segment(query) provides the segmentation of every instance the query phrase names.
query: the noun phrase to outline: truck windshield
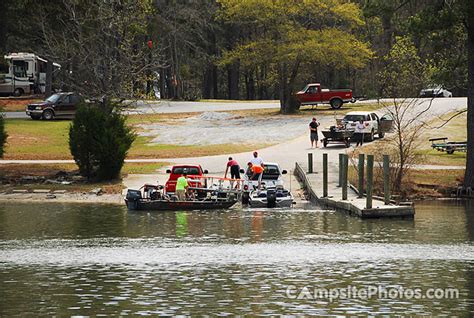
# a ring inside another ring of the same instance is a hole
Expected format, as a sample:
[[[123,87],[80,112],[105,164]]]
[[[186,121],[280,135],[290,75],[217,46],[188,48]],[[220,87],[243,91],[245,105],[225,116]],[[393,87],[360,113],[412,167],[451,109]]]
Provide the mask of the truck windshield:
[[[264,165],[264,170],[262,178],[262,180],[276,180],[279,178],[280,174],[280,173],[279,169],[277,165]],[[246,173],[249,177],[252,175],[251,171],[248,169]],[[256,180],[259,178],[255,178],[252,180]]]
[[[200,172],[198,168],[196,167],[175,167],[172,172],[174,174],[181,174],[185,173],[189,175],[200,175]]]
[[[45,100],[52,103],[55,103],[59,100],[60,96],[59,94],[54,94],[52,95]]]

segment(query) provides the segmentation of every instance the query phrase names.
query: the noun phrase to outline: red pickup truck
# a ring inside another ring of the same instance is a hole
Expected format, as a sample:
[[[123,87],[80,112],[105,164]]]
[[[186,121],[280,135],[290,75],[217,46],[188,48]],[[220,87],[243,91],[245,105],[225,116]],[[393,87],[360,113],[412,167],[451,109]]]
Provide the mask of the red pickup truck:
[[[171,170],[168,170],[165,172],[170,174],[165,186],[166,193],[173,193],[176,191],[176,187],[177,179],[185,173],[187,174],[188,182],[189,186],[194,187],[205,187],[206,180],[198,178],[209,172],[207,170],[203,170],[200,165],[174,165]],[[194,182],[193,179],[197,179]]]
[[[306,85],[304,89],[296,93],[296,97],[299,102],[304,105],[330,104],[333,109],[338,109],[345,103],[352,102],[356,102],[352,94],[352,90],[348,89],[335,89],[337,90],[322,89],[320,83],[313,83]]]

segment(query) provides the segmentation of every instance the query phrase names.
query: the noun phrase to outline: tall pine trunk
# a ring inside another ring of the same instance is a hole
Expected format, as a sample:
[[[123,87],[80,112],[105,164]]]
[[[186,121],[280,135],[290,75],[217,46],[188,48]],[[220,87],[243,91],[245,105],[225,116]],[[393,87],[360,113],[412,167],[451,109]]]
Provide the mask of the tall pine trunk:
[[[468,97],[467,104],[468,102],[467,113],[467,150],[466,167],[464,179],[464,187],[474,189],[474,21],[474,1],[467,1],[468,3],[467,23],[468,41],[467,45],[468,57]]]
[[[280,106],[280,110],[282,114],[290,114],[295,113],[299,111],[300,105],[294,93],[295,82],[299,67],[300,63],[299,57],[294,64],[292,68],[291,73],[288,70],[288,64],[285,62],[281,63],[279,72],[280,80],[279,86]]]
[[[227,69],[228,73],[228,99],[233,100],[238,100],[239,98],[239,90],[240,68],[240,63],[237,61],[230,65],[229,65]]]

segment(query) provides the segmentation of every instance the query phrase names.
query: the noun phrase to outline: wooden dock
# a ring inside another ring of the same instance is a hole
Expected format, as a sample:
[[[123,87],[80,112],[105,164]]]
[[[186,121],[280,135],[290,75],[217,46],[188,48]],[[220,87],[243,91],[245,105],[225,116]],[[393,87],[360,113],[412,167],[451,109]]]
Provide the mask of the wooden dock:
[[[413,205],[397,205],[392,202],[385,204],[384,198],[373,197],[371,203],[372,207],[367,208],[367,198],[363,196],[359,197],[357,190],[347,182],[345,188],[339,185],[339,170],[337,166],[333,164],[327,168],[327,190],[323,186],[325,180],[323,171],[318,171],[308,172],[314,170],[307,163],[297,162],[294,172],[297,177],[302,182],[311,202],[316,203],[324,207],[331,208],[349,213],[349,214],[364,218],[401,217],[410,218],[414,217],[415,211]]]

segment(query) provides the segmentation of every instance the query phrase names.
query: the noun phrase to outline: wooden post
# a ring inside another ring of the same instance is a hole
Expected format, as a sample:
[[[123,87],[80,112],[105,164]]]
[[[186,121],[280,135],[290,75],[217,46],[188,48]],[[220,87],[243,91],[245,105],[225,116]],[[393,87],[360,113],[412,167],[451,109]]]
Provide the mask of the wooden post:
[[[308,153],[308,173],[313,173],[313,155],[312,153]]]
[[[383,161],[384,181],[384,201],[385,205],[391,204],[390,203],[390,164],[389,155],[383,155]]]
[[[329,154],[325,153],[323,155],[323,197],[327,197],[328,195],[328,155]]]
[[[366,202],[366,208],[371,210],[372,206],[373,184],[373,171],[374,159],[373,155],[368,155],[367,158],[367,174],[366,195],[367,193]]]
[[[342,185],[341,183],[342,189],[342,200],[347,200],[347,195],[348,175],[348,155],[346,154],[344,154],[342,158],[343,158],[342,165],[343,169],[342,170]]]
[[[365,155],[363,154],[359,154],[358,165],[358,193],[359,191],[358,197],[361,198],[363,197],[364,191],[364,173]]]
[[[339,174],[338,187],[341,187],[342,183],[342,169],[343,155],[341,152],[339,155]]]

